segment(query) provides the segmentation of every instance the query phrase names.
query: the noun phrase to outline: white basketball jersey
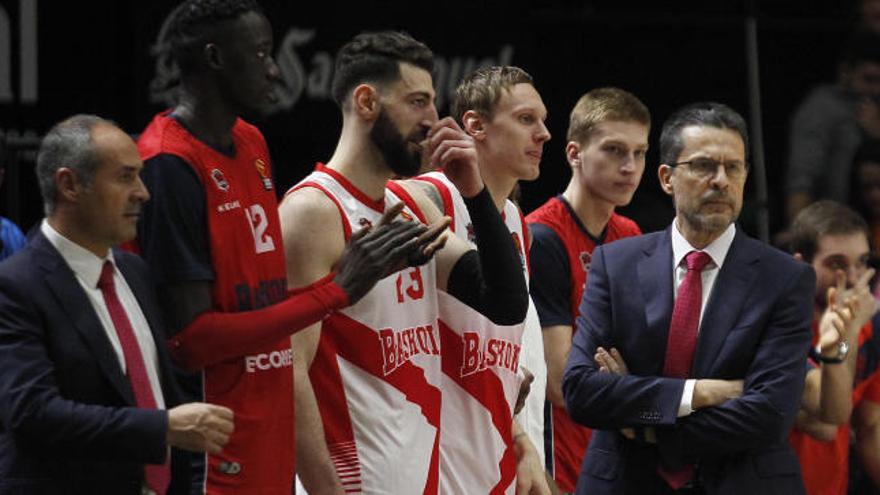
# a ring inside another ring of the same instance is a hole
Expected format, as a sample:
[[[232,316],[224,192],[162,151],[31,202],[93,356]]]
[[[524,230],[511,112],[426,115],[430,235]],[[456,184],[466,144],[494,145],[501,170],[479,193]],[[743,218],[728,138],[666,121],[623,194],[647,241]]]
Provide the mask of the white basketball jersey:
[[[397,494],[439,494],[439,453],[441,393],[440,339],[438,330],[435,264],[433,260],[423,266],[402,270],[378,282],[370,292],[354,305],[333,313],[323,321],[320,342],[310,372],[332,459],[346,492]],[[316,170],[293,188],[313,187],[327,195],[339,208],[347,238],[361,227],[378,223],[385,207],[404,201],[407,205],[401,215],[406,218],[421,218],[421,213],[404,191],[386,190],[384,201],[378,203],[365,196],[338,173],[319,164]]]
[[[473,493],[498,494],[515,492],[516,458],[512,442],[512,416],[522,377],[518,372],[522,349],[523,323],[507,326],[497,325],[481,314],[441,290],[438,295],[443,374],[443,400],[441,412],[441,440],[440,485],[442,493]],[[430,172],[416,178],[433,183],[443,199],[445,214],[453,218],[452,231],[476,248],[474,232],[466,206],[459,192],[442,172]],[[528,280],[527,233],[524,219],[515,204],[507,200],[502,217],[510,232],[520,258],[524,277]]]

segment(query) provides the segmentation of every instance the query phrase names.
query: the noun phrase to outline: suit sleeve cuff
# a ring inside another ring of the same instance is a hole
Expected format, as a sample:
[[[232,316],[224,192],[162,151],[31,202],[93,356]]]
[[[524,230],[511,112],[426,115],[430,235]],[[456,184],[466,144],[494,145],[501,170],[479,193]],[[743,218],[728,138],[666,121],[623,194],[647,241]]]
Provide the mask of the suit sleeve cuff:
[[[677,414],[677,418],[684,417],[690,415],[693,411],[692,405],[694,389],[696,380],[694,379],[687,379],[685,382]]]

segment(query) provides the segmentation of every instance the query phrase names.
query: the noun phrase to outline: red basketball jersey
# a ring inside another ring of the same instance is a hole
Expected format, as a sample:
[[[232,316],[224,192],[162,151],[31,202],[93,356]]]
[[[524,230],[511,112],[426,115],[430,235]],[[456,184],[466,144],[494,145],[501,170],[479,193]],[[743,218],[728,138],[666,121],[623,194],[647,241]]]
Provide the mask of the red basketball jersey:
[[[579,308],[585,287],[593,251],[597,245],[596,240],[589,235],[561,197],[554,197],[528,215],[526,220],[530,224],[542,224],[553,230],[565,247],[568,256],[568,266],[560,266],[559,270],[570,271],[570,294],[571,326],[575,329]],[[572,421],[564,408],[553,406],[550,424],[552,431],[552,449],[548,449],[552,454],[552,464],[554,477],[560,489],[567,492],[573,492],[576,486],[582,463],[591,435],[591,430]],[[606,244],[621,238],[640,235],[641,231],[632,220],[614,213],[607,224],[604,240]],[[535,273],[533,277],[540,277],[541,273]]]
[[[268,151],[261,133],[253,126],[239,119],[232,129],[235,152],[234,158],[217,152],[194,137],[174,119],[164,113],[156,116],[140,137],[137,145],[144,162],[157,154],[170,154],[180,157],[192,167],[204,188],[210,253],[215,277],[212,286],[214,310],[222,312],[248,311],[268,306],[286,298],[286,266],[274,187],[272,182]],[[293,482],[294,458],[292,356],[289,339],[285,338],[257,353],[206,368],[203,372],[204,400],[231,408],[235,413],[235,431],[220,454],[207,456],[205,493],[214,494],[252,493],[271,494],[289,494]]]

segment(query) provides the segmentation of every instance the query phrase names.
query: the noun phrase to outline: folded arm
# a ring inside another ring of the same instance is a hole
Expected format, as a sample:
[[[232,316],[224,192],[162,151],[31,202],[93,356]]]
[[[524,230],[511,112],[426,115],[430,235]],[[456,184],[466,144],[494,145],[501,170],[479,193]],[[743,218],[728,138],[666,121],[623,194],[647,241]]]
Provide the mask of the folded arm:
[[[793,274],[773,306],[745,378],[742,396],[714,407],[701,410],[679,420],[673,427],[657,429],[657,434],[661,455],[673,462],[689,462],[708,456],[718,456],[766,446],[782,441],[794,422],[801,398],[804,380],[804,356],[809,346],[812,311],[812,298],[815,282],[814,272],[806,265],[799,265],[797,273]]]

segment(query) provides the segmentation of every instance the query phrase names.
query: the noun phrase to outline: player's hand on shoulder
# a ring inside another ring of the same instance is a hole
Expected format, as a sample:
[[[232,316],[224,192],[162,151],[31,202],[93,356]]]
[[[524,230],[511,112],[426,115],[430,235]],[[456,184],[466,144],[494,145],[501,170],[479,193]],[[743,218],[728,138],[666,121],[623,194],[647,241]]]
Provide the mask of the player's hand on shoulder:
[[[337,274],[333,280],[349,295],[349,301],[353,304],[362,298],[379,280],[408,266],[415,266],[427,262],[434,253],[443,246],[446,237],[441,237],[449,223],[449,219],[445,218],[428,226],[415,221],[396,218],[403,209],[403,202],[386,209],[378,225],[366,227],[352,234],[335,268]]]
[[[234,417],[231,409],[213,404],[195,402],[181,405],[168,410],[168,422],[167,443],[172,446],[190,451],[216,454],[222,451],[223,446],[227,444],[234,429]]]
[[[464,132],[451,116],[438,121],[429,132],[431,164],[434,168],[442,168],[444,172],[464,197],[471,198],[480,192],[484,186],[479,172],[478,159],[474,138]]]

